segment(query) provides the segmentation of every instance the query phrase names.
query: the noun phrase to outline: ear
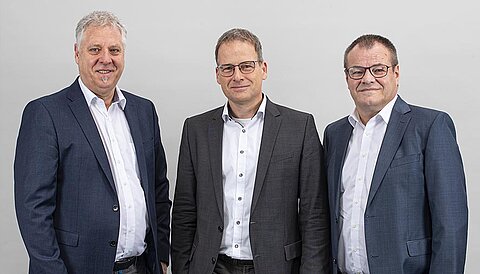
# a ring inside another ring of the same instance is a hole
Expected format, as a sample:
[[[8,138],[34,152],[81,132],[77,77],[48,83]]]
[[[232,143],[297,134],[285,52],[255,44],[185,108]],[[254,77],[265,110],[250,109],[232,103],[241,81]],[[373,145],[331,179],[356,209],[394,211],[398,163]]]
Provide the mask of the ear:
[[[268,66],[266,62],[264,60],[261,65],[262,73],[262,78],[263,80],[267,79],[267,74]]]
[[[399,64],[398,66],[397,64],[393,70],[394,75],[396,83],[396,86],[399,86],[400,70]]]
[[[221,77],[219,74],[219,70],[217,66],[215,69],[216,76],[216,80],[218,84],[220,84],[219,77]]]
[[[76,42],[74,45],[74,55],[75,61],[78,65],[79,61],[79,48]]]

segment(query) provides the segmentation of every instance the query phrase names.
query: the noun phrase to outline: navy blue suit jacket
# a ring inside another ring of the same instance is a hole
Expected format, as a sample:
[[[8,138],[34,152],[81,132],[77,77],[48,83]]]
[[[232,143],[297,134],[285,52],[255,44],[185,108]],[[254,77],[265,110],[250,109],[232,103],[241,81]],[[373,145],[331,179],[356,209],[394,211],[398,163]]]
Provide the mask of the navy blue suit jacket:
[[[119,230],[119,204],[112,175],[102,141],[77,79],[72,85],[56,93],[30,102],[24,110],[17,143],[14,169],[16,210],[19,227],[30,258],[30,273],[112,273]],[[169,183],[166,177],[166,160],[161,142],[157,116],[153,103],[122,90],[127,101],[124,112],[128,122],[136,151],[141,184],[145,194],[150,229],[146,238],[147,247],[146,252],[147,266],[152,273],[161,273],[160,261],[168,262],[169,252],[169,215],[171,203],[168,196]]]
[[[464,171],[453,122],[446,113],[406,104],[399,96],[394,106],[380,150],[371,185],[364,217],[366,244],[369,267],[372,274],[395,273],[463,273],[466,253],[468,213]],[[346,117],[329,125],[325,130],[324,143],[325,148],[331,217],[334,271],[337,269],[336,262],[340,229],[338,221],[341,175],[349,140],[353,129]]]

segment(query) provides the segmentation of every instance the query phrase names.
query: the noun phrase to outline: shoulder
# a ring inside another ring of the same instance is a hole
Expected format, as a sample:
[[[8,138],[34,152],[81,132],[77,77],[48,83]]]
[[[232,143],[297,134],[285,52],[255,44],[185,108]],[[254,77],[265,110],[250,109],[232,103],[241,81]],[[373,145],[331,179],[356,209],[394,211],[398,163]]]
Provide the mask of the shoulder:
[[[282,116],[283,117],[296,120],[302,120],[313,119],[313,115],[309,113],[302,111],[298,110],[272,102],[269,100],[267,103],[266,108],[266,112],[268,112],[274,115],[275,116],[278,114]]]
[[[325,127],[325,132],[331,133],[335,132],[339,129],[343,128],[346,126],[350,125],[350,123],[348,121],[348,116],[346,116],[344,117],[339,119],[327,125],[326,129]]]
[[[186,123],[193,123],[198,124],[196,123],[202,124],[206,123],[212,120],[222,119],[223,107],[224,106],[220,106],[220,107],[215,108],[202,113],[191,116],[186,119]]]

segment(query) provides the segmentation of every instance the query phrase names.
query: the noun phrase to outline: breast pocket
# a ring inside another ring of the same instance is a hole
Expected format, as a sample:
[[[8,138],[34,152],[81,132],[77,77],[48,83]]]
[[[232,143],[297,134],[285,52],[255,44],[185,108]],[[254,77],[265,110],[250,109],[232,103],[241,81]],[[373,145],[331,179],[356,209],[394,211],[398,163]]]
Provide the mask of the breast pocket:
[[[393,159],[392,164],[391,162],[390,168],[398,167],[399,166],[406,165],[412,163],[419,162],[421,157],[421,154],[419,153],[417,154],[413,154],[398,158]]]

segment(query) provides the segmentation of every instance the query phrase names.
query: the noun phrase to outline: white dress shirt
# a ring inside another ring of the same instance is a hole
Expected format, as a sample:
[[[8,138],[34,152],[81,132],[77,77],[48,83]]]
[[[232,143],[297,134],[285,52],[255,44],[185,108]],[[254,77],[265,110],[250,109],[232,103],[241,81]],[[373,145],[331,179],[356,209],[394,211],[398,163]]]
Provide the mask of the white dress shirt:
[[[250,243],[249,231],[250,213],[257,167],[258,158],[263,130],[265,106],[266,106],[266,96],[263,96],[263,100],[256,114],[250,119],[239,119],[233,118],[229,115],[228,106],[228,100],[225,105],[222,117],[224,121],[223,139],[222,148],[222,173],[224,193],[224,228],[220,252],[221,253],[236,259],[249,260],[253,259]]]
[[[397,95],[380,112],[369,120],[365,126],[361,121],[356,111],[347,118],[354,129],[349,142],[342,173],[342,180],[340,202],[340,224],[341,230],[339,242],[338,257],[338,265],[341,271],[345,273],[369,273],[368,260],[365,241],[364,218],[365,211],[372,179],[380,148],[383,140],[390,117]]]
[[[146,248],[145,237],[147,229],[147,215],[145,197],[141,185],[135,148],[128,124],[124,113],[124,109],[126,104],[126,99],[118,87],[117,87],[112,103],[107,110],[104,101],[87,88],[79,77],[79,83],[102,140],[107,156],[117,192],[120,210],[120,223],[116,254],[116,261],[123,258],[141,255]]]

